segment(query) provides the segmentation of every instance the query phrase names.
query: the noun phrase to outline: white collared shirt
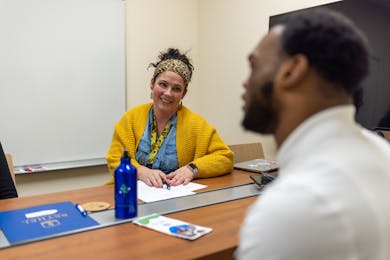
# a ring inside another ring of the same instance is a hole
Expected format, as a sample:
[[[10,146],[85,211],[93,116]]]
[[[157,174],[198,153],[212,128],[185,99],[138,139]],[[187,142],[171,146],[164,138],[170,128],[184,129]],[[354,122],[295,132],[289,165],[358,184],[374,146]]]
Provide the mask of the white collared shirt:
[[[390,259],[390,191],[390,144],[354,123],[355,110],[353,106],[339,106],[319,112],[308,119],[292,132],[282,145],[278,153],[278,160],[280,164],[279,178],[269,185],[257,201],[251,206],[241,229],[239,246],[235,256],[240,259],[297,259],[301,260],[310,259],[349,259],[386,260]]]

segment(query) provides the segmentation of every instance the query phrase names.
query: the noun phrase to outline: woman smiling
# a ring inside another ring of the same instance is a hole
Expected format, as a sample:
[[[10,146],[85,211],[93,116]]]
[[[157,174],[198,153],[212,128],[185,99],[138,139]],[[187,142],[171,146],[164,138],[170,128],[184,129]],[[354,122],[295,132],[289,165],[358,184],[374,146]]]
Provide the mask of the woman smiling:
[[[219,136],[215,128],[208,123],[203,117],[193,112],[186,107],[182,105],[182,99],[186,96],[188,85],[192,77],[193,67],[188,57],[177,49],[170,48],[165,52],[161,53],[157,62],[149,65],[155,68],[150,84],[152,103],[140,105],[129,110],[125,114],[115,126],[112,142],[106,157],[111,174],[119,164],[123,149],[128,149],[132,164],[137,168],[138,178],[150,186],[162,187],[164,182],[172,186],[188,183],[195,178],[204,178],[217,176],[231,172],[233,168],[233,153]],[[110,183],[114,182],[112,177]]]

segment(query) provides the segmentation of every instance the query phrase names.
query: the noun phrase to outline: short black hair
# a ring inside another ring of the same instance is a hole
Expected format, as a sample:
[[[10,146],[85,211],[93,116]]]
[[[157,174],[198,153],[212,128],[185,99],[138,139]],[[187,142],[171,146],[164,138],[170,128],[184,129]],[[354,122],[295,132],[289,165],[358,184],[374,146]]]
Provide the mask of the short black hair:
[[[162,61],[170,59],[174,59],[182,61],[185,65],[186,64],[190,72],[190,79],[191,79],[194,68],[192,64],[191,63],[190,58],[185,54],[187,53],[181,53],[179,49],[175,48],[169,48],[164,52],[160,52],[160,55],[158,56],[159,60],[157,62],[149,64],[149,67],[153,67],[156,68]],[[155,75],[153,79],[153,83],[159,75]]]
[[[318,8],[316,9],[299,11],[288,16],[280,24],[284,27],[281,38],[283,50],[289,55],[303,54],[307,57],[310,64],[319,74],[324,79],[344,89],[348,94],[353,95],[369,72],[370,62],[370,53],[366,38],[360,30],[354,25],[352,21],[340,14],[325,8]]]

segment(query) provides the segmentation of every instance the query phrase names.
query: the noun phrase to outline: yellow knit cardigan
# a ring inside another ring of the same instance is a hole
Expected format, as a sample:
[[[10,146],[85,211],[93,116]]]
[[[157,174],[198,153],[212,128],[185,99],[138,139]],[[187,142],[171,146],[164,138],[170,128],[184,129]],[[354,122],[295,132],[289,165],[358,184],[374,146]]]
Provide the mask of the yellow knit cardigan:
[[[180,167],[192,162],[198,167],[199,172],[196,178],[204,178],[222,175],[231,172],[233,168],[233,153],[223,141],[217,133],[215,128],[208,124],[204,118],[198,114],[191,111],[183,105],[178,111],[176,139],[177,151],[179,166]],[[132,164],[136,167],[141,166],[135,159],[135,153],[146,126],[149,112],[152,106],[152,103],[137,106],[127,111],[115,126],[114,132],[111,145],[106,156],[109,170],[112,175],[115,169],[119,164],[124,147],[128,149]],[[113,175],[111,179],[108,183],[113,183],[114,180]]]

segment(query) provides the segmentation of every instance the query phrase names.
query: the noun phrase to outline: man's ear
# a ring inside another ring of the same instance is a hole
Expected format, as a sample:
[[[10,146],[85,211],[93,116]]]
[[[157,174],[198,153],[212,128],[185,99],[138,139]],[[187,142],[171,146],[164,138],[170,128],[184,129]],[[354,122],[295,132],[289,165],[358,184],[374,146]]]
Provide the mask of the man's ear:
[[[308,72],[309,67],[309,63],[307,57],[303,55],[299,54],[291,57],[283,61],[283,62],[280,66],[278,71],[276,75],[275,82],[283,88],[290,88],[296,85],[305,77]]]

